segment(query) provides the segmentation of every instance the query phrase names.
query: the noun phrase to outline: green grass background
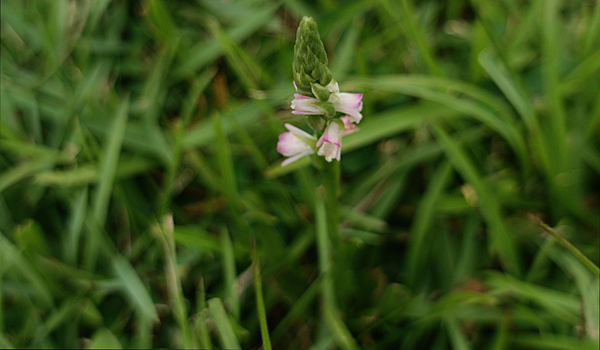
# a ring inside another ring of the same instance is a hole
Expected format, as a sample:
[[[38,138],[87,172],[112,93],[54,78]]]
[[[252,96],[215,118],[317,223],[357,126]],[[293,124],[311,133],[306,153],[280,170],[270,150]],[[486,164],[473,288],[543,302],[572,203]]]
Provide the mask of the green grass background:
[[[0,246],[0,348],[74,348],[421,349],[599,349],[599,276],[537,224],[544,222],[597,265],[600,253],[600,6],[597,1],[513,0],[216,1],[6,0],[1,2]],[[342,242],[329,240],[323,203],[315,193],[321,181],[308,158],[282,169],[276,143],[286,121],[306,129],[303,119],[291,114],[293,45],[297,23],[305,14],[317,20],[334,76],[343,91],[365,93],[361,131],[344,138],[340,203]]]

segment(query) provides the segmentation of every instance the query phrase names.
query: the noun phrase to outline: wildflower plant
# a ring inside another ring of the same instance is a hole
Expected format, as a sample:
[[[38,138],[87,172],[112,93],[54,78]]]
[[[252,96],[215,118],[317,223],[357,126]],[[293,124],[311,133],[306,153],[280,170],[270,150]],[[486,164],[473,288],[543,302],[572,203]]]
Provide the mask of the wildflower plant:
[[[281,134],[277,148],[280,153],[288,158],[282,162],[283,167],[303,157],[314,153],[315,146],[317,156],[322,156],[328,162],[335,160],[340,161],[343,136],[358,130],[354,124],[358,124],[362,118],[362,94],[346,93],[340,93],[338,84],[333,77],[328,67],[328,61],[324,46],[320,38],[317,25],[312,18],[304,17],[298,27],[294,49],[293,74],[294,80],[293,84],[296,90],[291,106],[293,114],[305,115],[307,123],[314,131],[314,139],[304,136],[300,138],[291,135],[299,136],[299,130],[292,130],[290,124],[285,124],[290,132]],[[339,113],[343,114],[340,119]],[[316,144],[312,141],[317,140]]]
[[[325,211],[317,209],[317,221],[326,221],[327,233],[323,234],[323,230],[319,230],[318,246],[321,271],[324,277],[324,305],[335,306],[333,287],[329,265],[333,261],[326,261],[329,255],[331,242],[331,254],[334,261],[340,242],[337,195],[339,187],[340,169],[339,163],[342,151],[342,137],[358,131],[357,125],[362,119],[362,94],[340,92],[338,83],[333,77],[328,67],[328,59],[315,22],[310,17],[304,17],[298,27],[294,49],[293,73],[295,92],[291,106],[293,114],[304,115],[308,126],[314,131],[311,135],[289,124],[284,125],[290,131],[280,134],[277,148],[278,152],[287,157],[280,165],[285,166],[305,156],[312,155],[313,163],[320,171],[323,185],[318,192],[317,207],[323,206]]]

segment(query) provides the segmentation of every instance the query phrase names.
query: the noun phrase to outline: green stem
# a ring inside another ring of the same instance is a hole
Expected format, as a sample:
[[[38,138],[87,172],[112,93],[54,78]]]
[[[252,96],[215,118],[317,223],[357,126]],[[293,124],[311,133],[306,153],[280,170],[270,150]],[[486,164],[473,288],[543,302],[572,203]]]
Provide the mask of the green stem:
[[[334,285],[332,275],[332,265],[333,261],[331,245],[331,241],[327,232],[327,215],[324,201],[321,195],[317,195],[315,208],[316,224],[316,241],[318,253],[319,267],[319,271],[323,281],[321,285],[321,290],[322,296],[321,303],[322,311],[324,312],[328,306],[335,309],[335,298]]]
[[[546,224],[540,219],[534,216],[535,215],[530,215],[530,220],[536,224],[545,232],[549,234],[553,237],[564,247],[568,250],[593,273],[598,277],[600,277],[600,269],[588,258],[578,249],[568,241],[552,228]]]
[[[252,253],[253,254],[254,276],[254,283],[255,289],[257,310],[259,318],[259,323],[261,332],[261,336],[263,341],[263,350],[272,350],[268,327],[267,320],[264,298],[263,299],[262,283],[260,269],[260,263],[256,249],[256,246],[254,245]]]
[[[339,227],[338,200],[340,173],[340,162],[335,160],[331,162],[327,162],[323,157],[319,157],[321,164],[321,175],[323,184],[325,191],[325,205],[327,216],[327,230],[331,239],[334,252],[336,251],[340,243],[341,239]]]

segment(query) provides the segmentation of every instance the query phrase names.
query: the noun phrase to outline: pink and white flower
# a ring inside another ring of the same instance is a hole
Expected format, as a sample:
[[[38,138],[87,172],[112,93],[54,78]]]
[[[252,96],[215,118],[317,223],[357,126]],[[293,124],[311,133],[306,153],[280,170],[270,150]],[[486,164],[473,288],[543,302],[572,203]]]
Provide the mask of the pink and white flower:
[[[292,125],[286,123],[284,126],[290,131],[279,135],[279,139],[277,147],[277,151],[288,158],[282,162],[281,166],[285,166],[303,157],[314,153],[314,145],[315,137]]]
[[[343,123],[337,119],[333,119],[326,128],[323,134],[319,139],[316,145],[318,147],[320,147],[317,154],[325,157],[326,161],[331,162],[335,157],[339,162],[341,155],[341,147],[343,128]]]
[[[363,106],[362,100],[363,94],[347,93],[340,93],[338,83],[333,81],[327,85],[327,88],[331,93],[328,101],[334,105],[336,111],[347,114],[353,123],[359,123],[362,118],[362,114],[361,113]],[[325,110],[317,105],[320,101],[316,98],[306,96],[296,93],[293,100],[290,108],[294,109],[293,114],[312,115],[322,115],[326,114]],[[297,89],[295,82],[293,86]]]
[[[359,123],[362,118],[362,114],[361,113],[363,106],[362,100],[363,94],[349,93],[340,93],[338,83],[332,81],[327,87],[331,93],[329,101],[334,104],[336,111],[347,114],[352,122]]]
[[[314,104],[316,102],[321,102],[317,99],[299,94],[294,94],[294,99],[291,104],[291,108],[295,111],[291,112],[294,114],[311,115],[324,115],[325,113],[323,109],[319,107]]]

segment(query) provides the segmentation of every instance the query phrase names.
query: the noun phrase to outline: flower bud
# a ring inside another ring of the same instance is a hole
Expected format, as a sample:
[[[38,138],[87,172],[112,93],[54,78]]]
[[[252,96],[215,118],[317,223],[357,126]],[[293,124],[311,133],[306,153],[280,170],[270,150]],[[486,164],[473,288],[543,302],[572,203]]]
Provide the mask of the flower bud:
[[[316,95],[313,95],[312,84],[318,84],[323,87],[327,86],[332,79],[331,72],[327,66],[328,62],[324,46],[320,38],[316,22],[308,17],[304,17],[299,26],[296,35],[296,40],[294,48],[293,75],[295,81],[297,85],[298,92],[306,96],[314,96],[323,101],[328,101]]]

